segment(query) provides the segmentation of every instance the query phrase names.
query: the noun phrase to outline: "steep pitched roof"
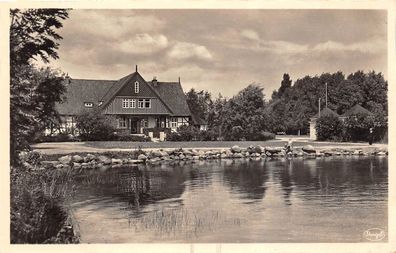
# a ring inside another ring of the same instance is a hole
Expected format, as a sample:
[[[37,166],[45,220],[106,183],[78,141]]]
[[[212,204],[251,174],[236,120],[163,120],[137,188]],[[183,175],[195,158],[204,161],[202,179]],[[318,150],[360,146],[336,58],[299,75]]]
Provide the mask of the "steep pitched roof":
[[[115,82],[114,83],[101,98],[101,102],[102,100],[104,104],[105,105],[111,101],[111,100],[122,87],[131,79],[136,75],[139,73],[135,72],[133,73],[128,75],[122,78]]]
[[[84,108],[84,102],[92,102],[95,107],[106,92],[116,81],[106,80],[96,80],[74,79],[68,79],[71,81],[67,85],[67,89],[65,93],[65,100],[61,103],[56,103],[55,107],[60,115],[74,115],[80,113]]]
[[[373,115],[370,111],[364,108],[358,104],[357,104],[348,110],[343,114],[342,113],[342,117],[346,117],[358,114],[369,115]]]
[[[338,117],[340,116],[335,112],[330,109],[325,107],[324,109],[320,111],[320,116],[327,116],[332,115]],[[316,115],[311,118],[319,118],[319,113],[316,114]]]
[[[158,94],[167,105],[168,105],[175,116],[192,116],[188,106],[184,92],[180,83],[178,82],[159,82],[155,85],[151,82],[147,82]]]

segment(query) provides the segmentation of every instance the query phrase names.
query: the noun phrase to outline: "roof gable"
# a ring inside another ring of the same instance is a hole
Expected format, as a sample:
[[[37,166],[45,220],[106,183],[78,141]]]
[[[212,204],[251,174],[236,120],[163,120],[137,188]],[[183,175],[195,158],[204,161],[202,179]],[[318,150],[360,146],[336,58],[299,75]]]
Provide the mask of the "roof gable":
[[[155,85],[151,82],[147,82],[157,93],[162,99],[170,108],[175,116],[192,116],[188,106],[184,92],[180,83],[178,82],[159,82]]]
[[[344,113],[343,115],[342,113],[342,117],[346,117],[359,114],[366,115],[373,115],[370,111],[364,108],[358,104],[355,105]]]

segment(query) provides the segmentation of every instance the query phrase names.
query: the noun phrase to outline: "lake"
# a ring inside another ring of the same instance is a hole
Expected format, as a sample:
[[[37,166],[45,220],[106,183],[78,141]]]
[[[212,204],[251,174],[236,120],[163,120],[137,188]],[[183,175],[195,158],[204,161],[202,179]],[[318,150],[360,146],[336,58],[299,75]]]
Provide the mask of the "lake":
[[[326,157],[313,159],[296,158],[292,159],[226,160],[169,163],[157,165],[144,165],[87,171],[78,177],[75,197],[71,205],[80,230],[82,243],[138,243],[157,242],[186,243],[315,242],[370,242],[362,235],[367,229],[380,228],[387,236],[388,208],[388,157]],[[389,239],[386,235],[382,242]]]

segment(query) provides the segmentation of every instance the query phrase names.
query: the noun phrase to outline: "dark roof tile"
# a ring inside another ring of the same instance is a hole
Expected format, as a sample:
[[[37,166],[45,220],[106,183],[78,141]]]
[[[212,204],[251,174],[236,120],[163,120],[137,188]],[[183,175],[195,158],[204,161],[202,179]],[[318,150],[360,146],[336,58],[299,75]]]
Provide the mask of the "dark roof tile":
[[[57,103],[55,106],[59,114],[64,115],[74,115],[80,113],[84,108],[85,110],[84,102],[92,102],[96,106],[106,92],[116,81],[106,80],[94,80],[74,79],[70,79],[70,83],[67,85],[67,89],[65,93],[65,100],[61,103]]]

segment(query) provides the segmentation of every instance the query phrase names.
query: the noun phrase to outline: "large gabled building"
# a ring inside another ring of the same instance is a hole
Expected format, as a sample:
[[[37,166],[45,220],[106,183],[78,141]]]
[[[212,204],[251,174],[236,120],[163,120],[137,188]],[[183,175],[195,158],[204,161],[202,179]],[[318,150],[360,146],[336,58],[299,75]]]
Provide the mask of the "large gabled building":
[[[118,132],[126,134],[143,134],[145,128],[168,129],[174,131],[182,125],[194,124],[192,115],[188,106],[184,92],[180,82],[180,77],[178,82],[159,82],[154,77],[152,81],[147,81],[138,73],[136,65],[136,71],[118,80],[113,81],[107,80],[92,80],[65,78],[67,88],[64,101],[55,106],[62,119],[62,130],[75,134],[75,128],[76,116],[83,111],[97,109],[102,113],[109,116]]]

